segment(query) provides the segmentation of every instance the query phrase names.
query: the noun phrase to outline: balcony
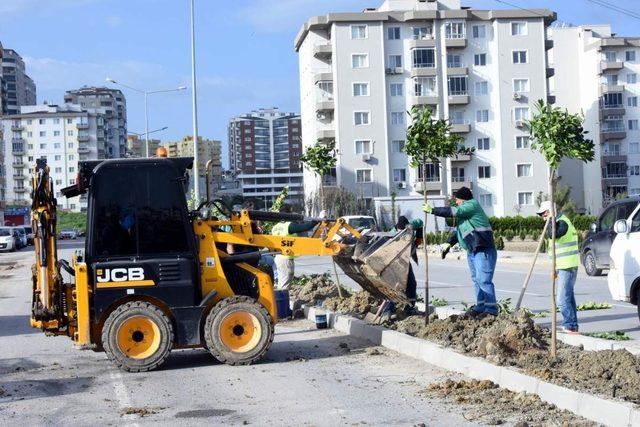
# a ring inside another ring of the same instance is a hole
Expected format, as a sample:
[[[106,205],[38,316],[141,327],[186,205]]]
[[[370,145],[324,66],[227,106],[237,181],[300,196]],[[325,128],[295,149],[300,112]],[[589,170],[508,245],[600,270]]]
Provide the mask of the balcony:
[[[78,135],[77,139],[79,143],[80,142],[86,142],[90,141],[90,139],[89,135]]]
[[[14,162],[13,161],[12,166],[15,169],[21,169],[25,167],[25,164],[21,162],[20,163]]]
[[[471,129],[471,127],[469,123],[452,123],[451,126],[451,132],[454,133],[469,133]]]
[[[626,131],[624,127],[617,127],[603,128],[601,131],[601,141],[606,141],[611,140],[622,139],[626,138]]]
[[[601,61],[600,66],[600,73],[608,72],[612,71],[616,72],[622,70],[624,67],[624,63],[621,61]]]
[[[468,68],[466,67],[461,66],[457,67],[453,67],[448,65],[447,68],[447,74],[450,75],[454,75],[458,76],[462,75],[467,76],[468,74]]]
[[[432,66],[416,66],[415,63],[411,70],[411,77],[429,77],[436,76],[437,72],[437,69],[435,68],[435,64]]]
[[[620,150],[615,150],[609,151],[604,149],[601,153],[601,163],[617,163],[622,162],[627,163],[627,157],[626,153]]]
[[[423,193],[426,189],[427,192],[431,191],[433,192],[437,192],[441,191],[442,187],[442,182],[438,180],[439,181],[427,181],[425,185],[422,180],[418,180],[414,182],[414,191]]]
[[[15,187],[14,190],[15,193],[23,193],[27,192],[27,188],[23,187]]]
[[[17,143],[21,144],[25,142],[23,138],[21,137],[13,137],[12,139],[12,143]]]
[[[89,148],[86,144],[79,144],[78,149],[78,153],[82,154],[86,154],[89,153],[90,149]]]
[[[624,38],[619,38],[611,37],[609,38],[603,38],[601,41],[601,47],[617,47],[624,46],[625,42]]]
[[[28,177],[26,177],[26,176],[22,174],[16,174],[18,173],[14,174],[13,175],[13,179],[16,180],[23,180]]]
[[[464,177],[452,177],[451,190],[455,191],[463,187],[471,188],[473,186],[472,185],[471,181],[467,180],[466,181]]]
[[[601,92],[602,94],[613,93],[619,93],[624,92],[625,87],[622,85],[605,84],[601,84]]]
[[[411,97],[411,105],[415,106],[418,105],[437,105],[438,103],[438,98],[437,94],[431,94],[433,95],[425,96],[415,96]]]
[[[25,127],[20,124],[12,124],[11,126],[11,130],[14,131],[22,131],[24,128]]]
[[[313,50],[313,54],[315,58],[323,60],[331,60],[332,56],[332,45],[329,43],[325,44],[319,44],[314,46]]]
[[[330,112],[334,110],[335,106],[333,96],[329,95],[319,95],[316,101],[316,112]]]
[[[320,72],[315,74],[314,76],[314,80],[317,85],[318,82],[327,81],[333,81],[333,73],[329,71],[330,72]]]
[[[617,104],[615,105],[607,105],[601,106],[600,111],[600,115],[602,119],[602,117],[613,116],[620,116],[625,115],[626,111],[624,105],[622,104]]]
[[[23,155],[25,154],[25,150],[24,147],[13,147],[12,150],[12,154],[17,155]]]
[[[78,130],[85,130],[89,129],[89,123],[77,123],[76,126]]]
[[[435,39],[433,38],[426,38],[424,39],[417,39],[409,40],[408,44],[409,48],[409,49],[422,48],[426,48],[435,47]]]
[[[335,140],[335,130],[329,129],[322,129],[317,131],[317,139],[321,141],[328,141]]]
[[[465,105],[469,103],[469,95],[465,93],[453,93],[455,94],[450,94],[448,97],[448,101],[450,105]]]
[[[451,158],[451,161],[454,162],[466,162],[471,160],[471,154],[461,154]]]
[[[445,44],[447,49],[460,48],[465,48],[467,45],[467,40],[465,36],[463,36],[459,38],[448,38],[445,40]]]
[[[610,186],[623,185],[628,185],[628,177],[624,174],[603,174],[602,179],[602,188],[605,189]]]

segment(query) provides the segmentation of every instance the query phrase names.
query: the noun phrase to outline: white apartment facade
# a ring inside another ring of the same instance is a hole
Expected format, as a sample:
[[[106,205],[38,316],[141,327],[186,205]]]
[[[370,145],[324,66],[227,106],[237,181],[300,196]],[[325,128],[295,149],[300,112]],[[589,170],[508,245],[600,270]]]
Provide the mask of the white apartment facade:
[[[60,189],[76,183],[79,161],[105,158],[105,147],[99,137],[105,122],[105,115],[90,113],[75,105],[37,105],[22,108],[19,114],[0,118],[3,138],[2,145],[5,163],[5,195],[7,205],[25,206],[31,203],[31,172],[38,158],[46,157],[59,207],[67,210],[79,212],[86,209],[86,198],[79,197],[68,199],[62,196]]]
[[[584,205],[588,213],[598,214],[602,208],[621,195],[640,195],[640,108],[637,101],[640,96],[640,38],[614,37],[608,24],[572,27],[557,27],[550,29],[549,35],[553,42],[552,56],[557,71],[552,80],[552,86],[558,105],[585,116],[585,129],[589,132],[588,137],[594,141],[596,154],[593,162],[584,164],[574,161],[564,163],[560,173],[570,181],[578,183],[573,189],[573,197],[579,205]]]
[[[447,194],[464,185],[472,188],[474,194],[490,215],[534,214],[535,198],[539,192],[546,193],[548,172],[542,156],[531,151],[523,121],[531,116],[534,102],[549,97],[548,79],[553,73],[546,56],[551,46],[546,40],[546,30],[556,15],[548,10],[484,10],[462,9],[459,0],[422,1],[418,0],[386,0],[381,7],[360,13],[332,14],[311,18],[299,32],[296,42],[300,65],[302,137],[305,147],[319,140],[336,141],[339,155],[334,181],[367,199],[380,196],[420,194]],[[403,150],[409,118],[406,113],[415,105],[429,107],[438,118],[449,118],[455,131],[464,137],[466,146],[476,148],[474,154],[427,167],[427,187],[422,189],[421,172],[408,166],[409,160]],[[307,193],[318,187],[315,177],[305,171],[305,189]]]

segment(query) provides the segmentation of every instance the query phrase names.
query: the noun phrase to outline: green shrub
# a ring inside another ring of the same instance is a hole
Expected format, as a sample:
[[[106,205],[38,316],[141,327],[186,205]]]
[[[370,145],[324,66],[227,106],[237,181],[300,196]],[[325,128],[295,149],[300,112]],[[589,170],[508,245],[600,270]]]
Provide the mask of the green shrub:
[[[504,233],[504,238],[505,236],[506,240],[510,242],[514,238],[515,234],[512,229],[506,229]]]
[[[519,236],[520,240],[523,241],[525,240],[527,235],[525,231],[523,230],[521,230]]]
[[[499,236],[500,237],[494,238],[495,246],[497,250],[504,250],[504,242],[503,238]]]
[[[78,212],[71,212],[57,211],[57,219],[56,232],[59,232],[63,229],[72,228],[76,228],[83,232],[87,231],[86,230],[86,225],[87,217],[86,213]]]

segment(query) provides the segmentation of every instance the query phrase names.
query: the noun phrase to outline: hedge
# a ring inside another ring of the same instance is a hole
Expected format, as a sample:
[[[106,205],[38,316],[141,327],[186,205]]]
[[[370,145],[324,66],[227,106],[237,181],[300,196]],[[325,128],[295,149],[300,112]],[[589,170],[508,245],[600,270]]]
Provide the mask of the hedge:
[[[494,232],[505,235],[513,233],[519,235],[522,233],[531,234],[539,234],[542,230],[544,226],[544,220],[538,216],[530,216],[526,217],[518,216],[512,217],[490,217],[489,221]],[[572,222],[578,231],[587,231],[591,223],[595,221],[597,217],[585,215],[578,215],[573,218]]]

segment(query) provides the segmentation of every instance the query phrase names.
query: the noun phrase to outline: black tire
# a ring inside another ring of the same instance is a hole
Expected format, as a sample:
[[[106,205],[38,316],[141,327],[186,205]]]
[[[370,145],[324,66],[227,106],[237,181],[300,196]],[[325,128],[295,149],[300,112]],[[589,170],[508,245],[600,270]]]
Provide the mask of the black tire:
[[[598,269],[596,263],[596,258],[590,250],[584,254],[583,259],[583,265],[588,276],[600,276],[602,273],[602,269]]]
[[[142,301],[133,301],[122,305],[113,311],[108,317],[104,324],[102,331],[102,344],[109,359],[122,369],[131,372],[142,372],[156,369],[164,363],[168,357],[173,346],[174,340],[173,326],[166,314],[155,305]],[[135,326],[135,322],[142,322],[142,326]],[[122,326],[130,328],[121,331]],[[157,330],[150,325],[155,324]],[[128,349],[122,348],[129,345]],[[146,346],[150,347],[144,351]]]
[[[223,363],[231,365],[248,365],[259,361],[267,352],[274,338],[274,326],[266,309],[253,298],[246,296],[233,296],[223,300],[213,307],[207,316],[204,328],[205,341],[208,349],[216,359]],[[241,348],[235,350],[227,344],[236,336],[239,344],[249,339],[245,349]],[[253,325],[248,325],[242,321],[233,321],[232,315],[244,315],[252,320]],[[254,337],[250,336],[255,333],[259,333]],[[255,339],[255,343],[251,343]]]

